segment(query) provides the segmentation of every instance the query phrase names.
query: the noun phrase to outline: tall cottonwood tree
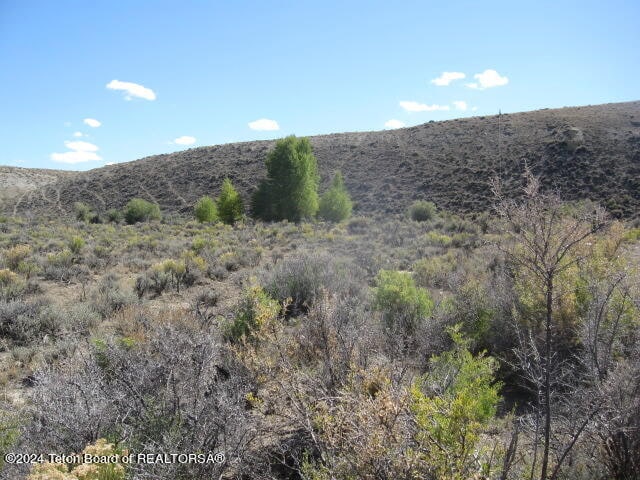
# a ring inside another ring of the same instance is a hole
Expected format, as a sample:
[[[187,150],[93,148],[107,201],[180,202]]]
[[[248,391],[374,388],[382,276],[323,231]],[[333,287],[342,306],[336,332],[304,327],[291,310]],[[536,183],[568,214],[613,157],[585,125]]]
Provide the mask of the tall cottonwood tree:
[[[266,160],[267,176],[253,196],[252,207],[253,214],[264,220],[283,220],[298,221],[305,218],[311,218],[317,213],[319,203],[318,192],[319,178],[316,159],[312,152],[312,148],[308,139],[290,136],[277,141],[275,147],[268,155]]]
[[[564,273],[584,257],[591,237],[607,225],[607,216],[601,208],[589,203],[568,206],[554,194],[541,192],[539,181],[528,168],[525,173],[526,184],[522,201],[504,196],[498,181],[494,181],[493,189],[498,201],[496,209],[501,219],[503,239],[500,246],[513,266],[528,275],[535,288],[544,295],[544,316],[539,324],[540,328],[534,328],[530,334],[535,355],[522,355],[521,359],[527,362],[534,381],[540,388],[540,406],[542,421],[543,448],[540,480],[556,478],[566,454],[561,456],[554,466],[550,465],[550,449],[552,434],[554,372],[558,371],[554,362],[554,333],[558,331],[557,308],[561,286],[558,281]]]

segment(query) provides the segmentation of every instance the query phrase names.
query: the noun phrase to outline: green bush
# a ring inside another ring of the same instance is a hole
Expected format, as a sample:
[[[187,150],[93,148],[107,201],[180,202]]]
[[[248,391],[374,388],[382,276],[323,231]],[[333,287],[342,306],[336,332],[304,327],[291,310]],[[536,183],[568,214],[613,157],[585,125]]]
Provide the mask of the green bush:
[[[218,210],[214,201],[208,196],[202,196],[196,203],[194,209],[194,213],[197,220],[201,223],[210,223],[214,222],[218,220]]]
[[[249,338],[254,333],[262,328],[270,322],[277,318],[278,313],[280,309],[279,303],[273,299],[258,286],[253,286],[247,290],[237,306],[234,319],[223,326],[225,337],[231,341],[239,341],[242,337]]]
[[[69,249],[74,255],[78,255],[82,249],[85,245],[85,241],[83,238],[78,236],[73,236],[69,241],[68,245]]]
[[[383,313],[383,321],[386,327],[391,330],[399,329],[406,334],[411,334],[415,332],[421,320],[431,314],[433,307],[433,302],[427,290],[416,287],[413,279],[409,273],[405,272],[381,270],[377,275],[374,293],[374,308]]]
[[[433,478],[481,478],[488,474],[488,465],[496,450],[481,442],[481,434],[486,432],[496,414],[501,384],[495,382],[494,376],[498,366],[496,360],[483,354],[474,357],[469,350],[469,342],[460,334],[458,326],[448,330],[454,342],[454,349],[432,358],[430,371],[415,383],[411,392],[411,409],[415,417],[417,429],[415,435],[420,459],[432,470]]]
[[[98,223],[99,219],[97,214],[94,212],[90,206],[82,202],[76,202],[74,205],[74,212],[77,220],[89,223]]]
[[[118,223],[122,220],[123,216],[122,212],[120,210],[113,208],[114,209],[109,209],[106,213],[106,215],[108,222],[113,223]]]
[[[289,136],[277,142],[274,149],[268,155],[266,160],[267,178],[261,183],[252,200],[252,211],[254,215],[265,220],[281,220],[300,221],[301,219],[314,217],[318,209],[318,188],[319,178],[317,170],[317,162],[308,139]]]
[[[437,212],[437,208],[433,202],[423,201],[416,201],[410,206],[409,211],[409,215],[412,220],[417,221],[427,221],[432,219],[436,216]]]
[[[352,201],[344,185],[343,178],[339,170],[335,175],[330,189],[322,195],[319,206],[318,216],[326,221],[339,222],[346,219],[351,215],[352,207]]]
[[[241,198],[229,179],[225,178],[222,185],[221,193],[217,200],[217,208],[220,219],[227,224],[232,224],[241,219],[244,212],[244,206]]]
[[[127,223],[132,224],[139,222],[153,220],[158,220],[161,218],[160,209],[158,205],[139,198],[134,198],[128,202],[125,208],[124,216]]]

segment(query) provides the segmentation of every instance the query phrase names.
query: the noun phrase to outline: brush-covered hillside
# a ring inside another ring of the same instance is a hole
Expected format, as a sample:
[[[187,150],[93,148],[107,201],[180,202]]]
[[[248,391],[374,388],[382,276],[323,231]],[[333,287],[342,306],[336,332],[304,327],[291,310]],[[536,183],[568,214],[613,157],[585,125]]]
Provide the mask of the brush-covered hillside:
[[[434,122],[396,130],[323,135],[310,138],[318,162],[324,188],[336,170],[340,168],[355,202],[355,211],[362,214],[378,212],[402,212],[416,199],[432,200],[441,208],[458,212],[483,211],[494,201],[488,183],[493,176],[500,175],[507,191],[517,195],[520,189],[525,162],[541,178],[545,187],[556,190],[566,201],[587,198],[600,202],[616,216],[635,217],[640,209],[640,101],[623,103],[556,109]],[[159,155],[70,175],[57,175],[48,182],[0,198],[0,209],[9,214],[59,215],[70,212],[74,203],[80,201],[90,204],[98,211],[121,207],[132,197],[141,197],[159,203],[164,211],[187,212],[201,195],[217,195],[223,178],[229,176],[247,201],[265,174],[264,160],[274,141],[257,141],[197,148],[171,154]],[[0,170],[3,184],[11,171]]]

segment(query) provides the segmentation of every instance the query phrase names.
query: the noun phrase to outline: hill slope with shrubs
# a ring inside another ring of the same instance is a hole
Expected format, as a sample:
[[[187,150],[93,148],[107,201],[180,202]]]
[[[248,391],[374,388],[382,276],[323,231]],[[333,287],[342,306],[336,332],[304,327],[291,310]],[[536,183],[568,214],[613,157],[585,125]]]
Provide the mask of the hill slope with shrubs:
[[[502,177],[505,194],[519,195],[525,163],[542,179],[543,188],[556,190],[565,200],[588,199],[597,200],[616,216],[632,217],[640,210],[640,101],[623,103],[556,109],[434,122],[396,130],[334,134],[310,137],[321,178],[321,192],[327,189],[336,171],[342,171],[346,186],[352,197],[356,214],[404,212],[414,200],[432,201],[440,208],[458,212],[485,211],[493,201],[488,181],[495,175]],[[229,177],[246,203],[266,175],[265,160],[275,141],[255,141],[190,149],[185,151],[155,156],[83,172],[31,190],[25,195],[0,200],[0,210],[7,214],[60,214],[61,210],[71,213],[74,202],[84,201],[99,212],[121,207],[136,196],[158,203],[164,212],[190,213],[198,198],[220,188],[224,178]]]

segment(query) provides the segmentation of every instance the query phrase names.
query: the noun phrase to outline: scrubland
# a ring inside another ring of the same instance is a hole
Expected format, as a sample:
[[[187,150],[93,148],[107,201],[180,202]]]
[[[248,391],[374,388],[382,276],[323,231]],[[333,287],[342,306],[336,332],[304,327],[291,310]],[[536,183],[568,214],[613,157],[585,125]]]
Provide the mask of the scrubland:
[[[239,221],[234,225],[200,223],[179,215],[132,225],[7,217],[0,218],[0,449],[5,452],[70,454],[90,450],[145,453],[225,453],[225,462],[182,464],[137,464],[95,467],[2,464],[3,478],[306,479],[520,479],[524,478],[633,479],[640,474],[639,236],[637,225],[605,219],[595,229],[574,213],[583,207],[565,204],[549,219],[549,241],[563,247],[575,226],[586,234],[559,261],[550,305],[535,270],[526,267],[528,245],[541,233],[531,222],[513,229],[505,212],[458,216],[437,210],[410,215],[391,214],[353,217],[340,223]]]

